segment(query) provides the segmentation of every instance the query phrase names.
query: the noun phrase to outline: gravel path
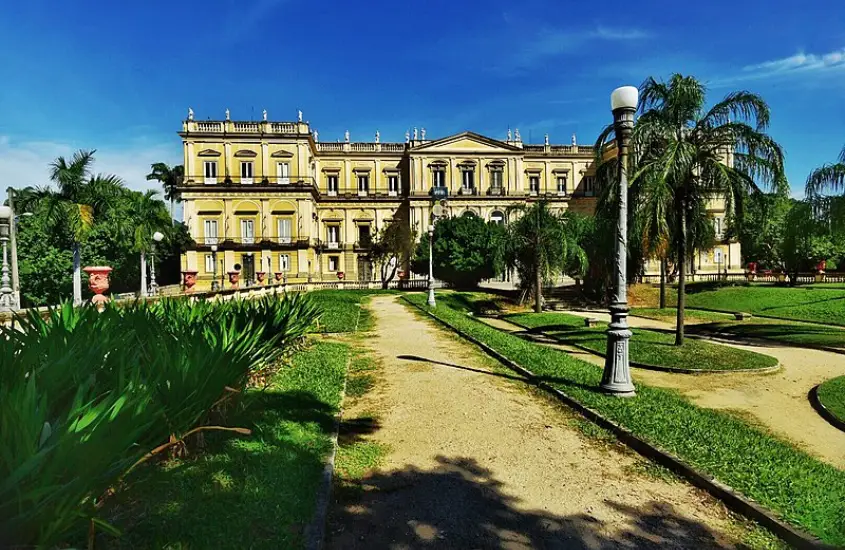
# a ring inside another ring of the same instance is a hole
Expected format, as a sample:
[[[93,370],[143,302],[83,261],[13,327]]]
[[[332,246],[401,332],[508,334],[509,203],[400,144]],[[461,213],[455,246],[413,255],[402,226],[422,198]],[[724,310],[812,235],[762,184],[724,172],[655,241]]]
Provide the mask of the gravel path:
[[[743,527],[726,514],[722,506],[707,495],[676,479],[651,475],[649,463],[616,445],[589,440],[575,427],[578,417],[554,402],[532,393],[512,374],[496,369],[492,361],[472,346],[413,314],[394,297],[382,296],[371,299],[376,328],[365,344],[383,361],[383,381],[379,393],[379,429],[367,437],[392,449],[382,466],[364,479],[358,491],[336,503],[331,515],[328,547],[337,549],[474,548],[697,548],[732,548]]]
[[[811,389],[825,380],[845,374],[845,356],[825,351],[769,343],[764,341],[748,341],[744,344],[720,342],[725,345],[769,355],[778,359],[782,367],[778,372],[766,374],[740,373],[732,374],[682,375],[635,369],[634,378],[652,385],[675,388],[701,406],[738,411],[803,448],[808,452],[835,466],[845,469],[845,434],[828,423],[810,405],[808,394]],[[656,320],[629,316],[629,323],[632,327],[674,330],[674,325]],[[609,313],[570,311],[570,313],[584,317],[594,317],[602,321],[609,321]]]

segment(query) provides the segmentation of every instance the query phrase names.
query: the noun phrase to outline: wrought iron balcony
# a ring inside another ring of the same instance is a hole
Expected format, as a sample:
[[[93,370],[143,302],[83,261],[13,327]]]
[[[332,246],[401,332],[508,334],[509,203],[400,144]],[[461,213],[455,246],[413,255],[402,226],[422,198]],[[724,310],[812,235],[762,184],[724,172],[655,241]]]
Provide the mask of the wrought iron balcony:
[[[213,177],[197,176],[185,177],[182,187],[194,190],[199,186],[218,187],[239,187],[244,189],[272,187],[279,190],[301,191],[305,189],[311,190],[315,188],[315,178],[311,176],[288,176],[284,177],[272,176],[255,176],[251,177],[229,176],[217,176]]]
[[[488,189],[488,195],[493,196],[507,196],[507,189],[502,186],[493,186]]]
[[[305,237],[281,237],[272,235],[266,236],[243,237],[239,236],[215,237],[200,237],[193,239],[198,248],[209,248],[213,245],[217,246],[219,250],[229,250],[239,248],[248,248],[291,249],[308,248],[311,244],[310,238]]]
[[[363,251],[369,251],[372,247],[372,237],[367,237],[367,238],[356,241],[353,246],[353,249],[358,252]]]

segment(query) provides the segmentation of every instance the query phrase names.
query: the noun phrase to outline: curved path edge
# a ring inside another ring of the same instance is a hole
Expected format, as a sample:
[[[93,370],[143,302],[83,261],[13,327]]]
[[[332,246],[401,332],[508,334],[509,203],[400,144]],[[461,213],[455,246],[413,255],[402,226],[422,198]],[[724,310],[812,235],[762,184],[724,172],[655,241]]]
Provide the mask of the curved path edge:
[[[668,468],[721,501],[731,510],[762,525],[796,548],[809,549],[835,549],[806,532],[787,523],[774,513],[734,490],[729,486],[704,473],[698,471],[674,455],[640,438],[624,427],[611,420],[589,407],[585,406],[565,393],[539,380],[535,374],[481,341],[440,319],[424,308],[417,305],[403,297],[403,301],[422,312],[454,333],[478,346],[486,353],[513,370],[520,373],[537,386],[550,393],[562,402],[599,426],[613,433],[619,440],[641,455]]]
[[[831,412],[821,401],[818,396],[818,390],[820,385],[815,385],[808,393],[808,398],[813,409],[823,418],[834,427],[844,432],[845,432],[845,423]]]

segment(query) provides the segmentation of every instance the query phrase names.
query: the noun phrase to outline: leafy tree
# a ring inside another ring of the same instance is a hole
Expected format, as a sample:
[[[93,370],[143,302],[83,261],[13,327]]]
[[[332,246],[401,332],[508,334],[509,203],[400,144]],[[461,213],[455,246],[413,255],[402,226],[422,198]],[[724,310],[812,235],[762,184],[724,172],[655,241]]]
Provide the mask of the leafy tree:
[[[95,220],[113,204],[124,189],[122,180],[114,175],[92,174],[91,169],[95,151],[78,150],[69,160],[59,156],[50,166],[50,179],[57,189],[47,188],[39,190],[41,203],[46,206],[45,215],[51,227],[55,230],[66,230],[72,237],[73,263],[73,300],[78,304],[82,302],[81,279],[81,246],[92,230]]]
[[[548,200],[539,200],[529,207],[524,205],[513,206],[509,210],[512,221],[508,224],[504,246],[504,256],[506,264],[517,271],[523,296],[533,295],[535,309],[538,313],[542,311],[542,286],[544,281],[551,281],[554,276],[563,272],[567,266],[573,268],[585,266],[587,262],[582,250],[578,252],[575,248],[580,248],[572,233],[567,231],[565,217],[550,210]]]
[[[129,201],[130,218],[133,223],[133,249],[140,253],[140,272],[141,286],[140,295],[145,296],[148,290],[147,281],[147,269],[146,256],[154,247],[153,234],[160,230],[167,236],[172,225],[172,218],[168,218],[166,211],[162,206],[161,201],[157,199],[158,191],[149,190],[142,194],[138,193],[132,194]]]
[[[675,345],[682,345],[684,340],[684,326],[686,267],[696,235],[703,240],[706,236],[703,221],[708,203],[715,198],[724,199],[727,212],[732,212],[739,202],[762,183],[777,191],[787,186],[783,173],[783,153],[779,145],[765,133],[770,115],[768,106],[760,96],[744,91],[730,93],[724,99],[706,110],[706,88],[693,77],[675,74],[666,82],[648,78],[641,87],[641,115],[634,129],[633,143],[637,158],[637,169],[631,180],[648,182],[652,192],[671,199],[671,215],[667,221],[673,225],[672,237],[677,251],[679,283]],[[603,146],[614,131],[609,127],[600,136],[598,145]]]
[[[487,222],[475,215],[462,216],[442,219],[436,223],[433,238],[433,271],[436,278],[458,287],[476,287],[481,280],[491,278],[501,272],[503,266],[501,254],[501,240],[504,234],[504,228],[499,224]],[[412,268],[417,273],[428,273],[429,243],[426,235],[417,246]]]
[[[787,232],[787,217],[792,207],[792,200],[787,196],[782,194],[752,193],[745,202],[745,208],[734,231],[741,245],[742,252],[745,262],[755,262],[763,268],[773,269],[785,267],[782,255],[784,238]]]
[[[826,219],[819,215],[812,201],[794,201],[785,218],[785,234],[780,243],[780,253],[786,273],[790,276],[790,284],[795,284],[800,271],[813,269],[820,261],[828,259],[835,254],[837,247]]]
[[[399,266],[407,264],[413,254],[416,240],[416,232],[410,228],[408,224],[398,218],[393,218],[387,225],[382,228],[372,241],[369,256],[370,260],[378,266],[383,289],[387,288],[389,283],[395,276]]]
[[[157,180],[162,184],[164,191],[164,199],[170,201],[170,218],[174,219],[174,203],[180,201],[180,195],[177,187],[181,184],[184,177],[184,165],[175,165],[172,167],[165,163],[159,162],[151,165],[151,173],[146,176],[146,180]]]
[[[813,171],[808,178],[806,185],[806,192],[807,196],[812,197],[820,194],[825,191],[833,191],[831,192],[845,191],[845,147],[843,147],[839,157],[839,162],[825,165]]]

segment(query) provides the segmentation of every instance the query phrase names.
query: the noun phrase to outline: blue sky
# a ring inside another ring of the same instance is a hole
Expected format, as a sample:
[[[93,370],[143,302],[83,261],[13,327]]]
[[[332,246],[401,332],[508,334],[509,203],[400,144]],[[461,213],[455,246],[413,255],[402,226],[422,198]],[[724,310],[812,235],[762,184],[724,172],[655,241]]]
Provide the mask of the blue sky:
[[[609,118],[609,92],[618,85],[639,84],[649,75],[665,77],[674,72],[693,74],[709,84],[711,102],[732,90],[745,89],[762,94],[773,110],[770,132],[786,148],[788,176],[797,195],[812,167],[835,160],[845,141],[845,2],[825,0],[801,3],[771,0],[689,2],[652,1],[646,7],[620,2],[429,0],[425,2],[352,2],[285,0],[228,0],[131,2],[31,0],[4,5],[0,28],[0,176],[7,185],[44,184],[49,160],[78,148],[97,148],[97,170],[118,173],[137,189],[150,185],[143,179],[152,161],[181,162],[181,145],[177,133],[190,105],[199,119],[220,118],[228,107],[234,119],[257,119],[264,108],[274,120],[293,120],[299,108],[325,141],[340,140],[348,128],[353,140],[371,140],[377,128],[384,140],[401,140],[408,127],[425,127],[430,138],[470,129],[503,140],[508,127],[519,128],[524,140],[539,143],[548,132],[553,142],[568,143],[573,132],[581,143],[591,143]]]

